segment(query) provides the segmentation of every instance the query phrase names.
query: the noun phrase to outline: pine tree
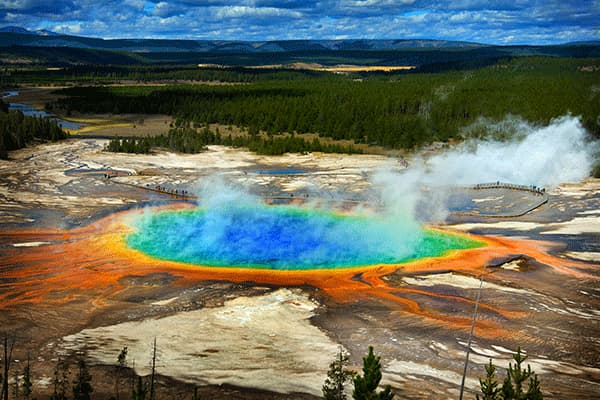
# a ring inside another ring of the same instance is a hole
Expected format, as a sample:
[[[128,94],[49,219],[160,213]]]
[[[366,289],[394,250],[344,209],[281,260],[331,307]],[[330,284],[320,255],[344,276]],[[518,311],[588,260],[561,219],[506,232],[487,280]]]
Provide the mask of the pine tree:
[[[498,383],[496,379],[495,374],[496,369],[492,362],[490,358],[489,364],[485,366],[486,371],[486,375],[485,379],[479,379],[481,389],[483,396],[476,395],[476,400],[500,400],[501,389],[498,387]]]
[[[90,400],[90,394],[94,391],[90,383],[92,379],[87,366],[84,359],[80,358],[78,362],[78,372],[76,377],[73,383],[73,400]]]
[[[369,346],[369,354],[363,360],[363,375],[356,375],[353,380],[354,384],[353,398],[356,400],[392,400],[394,396],[389,385],[384,388],[384,390],[377,393],[376,390],[382,377],[381,368],[380,357],[373,354],[373,347]]]
[[[529,380],[529,386],[526,394],[526,398],[529,400],[541,400],[543,399],[543,395],[541,391],[541,386],[536,374],[534,373],[532,377]]]
[[[498,383],[495,377],[495,368],[491,359],[486,368],[486,379],[480,379],[480,385],[483,396],[480,400],[542,400],[543,396],[540,383],[535,373],[528,364],[527,369],[523,369],[522,364],[528,357],[521,354],[521,349],[518,348],[517,353],[512,356],[515,361],[515,365],[509,362],[509,367],[501,388],[498,388]],[[476,399],[480,399],[479,394]]]
[[[515,361],[515,367],[510,362],[503,390],[505,393],[505,400],[513,399],[520,400],[528,399],[527,394],[524,390],[524,385],[528,379],[532,378],[533,372],[528,364],[527,369],[523,369],[522,364],[527,358],[527,356],[522,356],[520,346],[515,354],[512,356]]]
[[[322,388],[323,396],[324,400],[344,400],[347,398],[344,392],[344,387],[347,381],[348,381],[353,377],[354,373],[346,369],[348,362],[348,355],[340,348],[337,358],[331,363],[325,382]]]

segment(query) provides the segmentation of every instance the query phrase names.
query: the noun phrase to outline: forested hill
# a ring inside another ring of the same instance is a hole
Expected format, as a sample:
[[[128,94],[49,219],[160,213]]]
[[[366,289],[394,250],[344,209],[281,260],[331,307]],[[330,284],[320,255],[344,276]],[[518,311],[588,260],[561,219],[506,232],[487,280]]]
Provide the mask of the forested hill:
[[[69,136],[54,120],[48,119],[24,116],[21,112],[15,111],[9,111],[7,104],[0,100],[0,159],[7,159],[9,151],[22,148],[35,141],[55,141],[64,139]]]
[[[591,57],[600,57],[600,42],[576,43],[547,46],[494,46],[466,42],[435,40],[368,40],[364,39],[332,40],[297,40],[256,42],[235,41],[137,39],[120,39],[108,40],[75,36],[40,34],[12,30],[7,32],[0,31],[0,64],[9,65],[21,64],[32,65],[63,66],[87,64],[102,65],[187,64],[258,65],[304,63],[316,63],[324,65],[348,64],[427,67],[432,70],[439,70],[441,64],[466,65],[472,67],[488,65],[502,58],[520,56]]]
[[[106,39],[55,34],[49,35],[21,30],[14,28],[7,30],[0,29],[0,46],[58,47],[64,47],[111,50],[116,51],[149,52],[270,52],[341,50],[394,50],[412,48],[477,48],[486,46],[480,44],[467,42],[440,40],[383,40],[361,39],[329,40],[285,40],[263,41],[201,40],[143,39]]]
[[[524,52],[535,54],[557,52],[560,48],[588,46],[600,46],[600,42],[571,43],[555,46],[495,46],[478,43],[460,41],[421,39],[350,39],[328,40],[283,40],[261,41],[226,40],[189,40],[167,39],[107,39],[65,35],[47,31],[32,32],[22,28],[14,27],[0,28],[0,46],[59,47],[63,47],[136,52],[201,52],[266,53],[308,51],[364,51],[420,49],[455,49],[498,48],[511,53]]]
[[[202,85],[73,87],[58,91],[61,97],[47,107],[59,115],[74,113],[127,114],[164,114],[173,116],[181,126],[190,124],[194,127],[209,124],[233,125],[274,135],[282,133],[314,133],[336,140],[350,140],[355,143],[378,145],[390,148],[410,149],[426,143],[459,139],[463,128],[471,126],[481,118],[499,122],[511,114],[535,124],[547,124],[553,119],[569,113],[580,116],[583,124],[596,137],[600,136],[598,120],[598,59],[579,60],[548,58],[525,58],[466,72],[450,72],[435,74],[413,74],[356,79],[340,75],[298,76],[294,79],[274,79],[235,85]]]

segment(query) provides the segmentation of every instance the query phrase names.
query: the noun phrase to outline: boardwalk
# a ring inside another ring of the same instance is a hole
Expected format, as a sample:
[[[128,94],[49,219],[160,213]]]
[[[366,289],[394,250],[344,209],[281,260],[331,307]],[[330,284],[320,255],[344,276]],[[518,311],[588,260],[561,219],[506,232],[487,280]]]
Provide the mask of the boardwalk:
[[[520,185],[497,181],[497,182],[477,184],[464,189],[467,190],[484,191],[503,190],[513,192],[521,192],[533,195],[529,201],[524,200],[520,203],[524,206],[519,209],[515,209],[515,205],[511,203],[506,205],[504,210],[500,200],[497,200],[498,204],[496,206],[497,211],[484,213],[480,206],[473,211],[455,211],[450,214],[458,216],[471,216],[491,218],[513,218],[525,215],[540,207],[548,202],[548,196],[545,189],[534,185]]]
[[[478,184],[464,188],[465,191],[507,190],[513,192],[522,192],[532,194],[532,201],[522,201],[523,208],[515,209],[514,205],[503,207],[502,202],[496,202],[494,212],[486,212],[484,207],[477,207],[469,211],[450,211],[453,216],[467,216],[491,218],[510,218],[519,217],[527,214],[547,203],[548,199],[545,189],[532,185],[520,185],[497,181],[495,182]],[[265,203],[273,205],[308,204],[345,209],[351,209],[357,207],[365,207],[373,209],[380,209],[384,206],[377,201],[336,198],[326,198],[305,193],[266,193],[261,196]],[[114,180],[114,183],[152,192],[170,197],[176,200],[197,202],[199,197],[180,187],[173,187],[168,184],[151,184],[141,185]],[[103,178],[108,179],[122,175],[111,173],[106,173]]]

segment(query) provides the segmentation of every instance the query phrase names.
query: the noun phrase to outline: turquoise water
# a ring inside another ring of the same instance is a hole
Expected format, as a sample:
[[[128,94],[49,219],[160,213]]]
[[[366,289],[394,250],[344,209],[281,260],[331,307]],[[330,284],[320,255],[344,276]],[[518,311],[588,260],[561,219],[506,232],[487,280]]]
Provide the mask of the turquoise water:
[[[482,244],[463,237],[423,229],[414,223],[398,221],[386,216],[346,215],[287,206],[276,207],[259,205],[200,210],[154,212],[141,218],[134,223],[135,232],[126,237],[128,246],[157,258],[200,265],[224,267],[259,268],[278,270],[332,269],[377,264],[393,264],[424,257],[440,256],[450,250],[478,247]]]

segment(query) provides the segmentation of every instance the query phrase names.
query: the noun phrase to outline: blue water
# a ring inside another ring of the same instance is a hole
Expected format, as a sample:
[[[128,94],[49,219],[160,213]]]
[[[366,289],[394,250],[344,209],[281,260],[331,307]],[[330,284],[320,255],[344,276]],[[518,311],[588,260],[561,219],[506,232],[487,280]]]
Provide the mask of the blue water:
[[[35,109],[32,105],[20,103],[8,103],[9,109],[10,110],[20,111],[23,115],[28,116],[40,118],[47,118],[56,121],[59,126],[65,129],[77,130],[86,125],[85,124],[69,121],[64,120],[56,117],[52,114],[45,112],[47,111],[39,110]]]
[[[15,96],[17,96],[20,92],[16,90],[9,90],[11,91],[6,91],[2,93],[2,97],[3,99]]]
[[[129,246],[159,259],[179,261],[198,265],[272,269],[279,270],[300,270],[351,267],[378,264],[394,264],[417,258],[443,255],[447,250],[476,247],[482,244],[463,237],[413,227],[406,229],[388,218],[373,216],[340,215],[327,212],[301,209],[293,207],[255,206],[210,210],[174,211],[154,213],[141,218],[134,223],[135,232],[129,235],[126,240]]]

